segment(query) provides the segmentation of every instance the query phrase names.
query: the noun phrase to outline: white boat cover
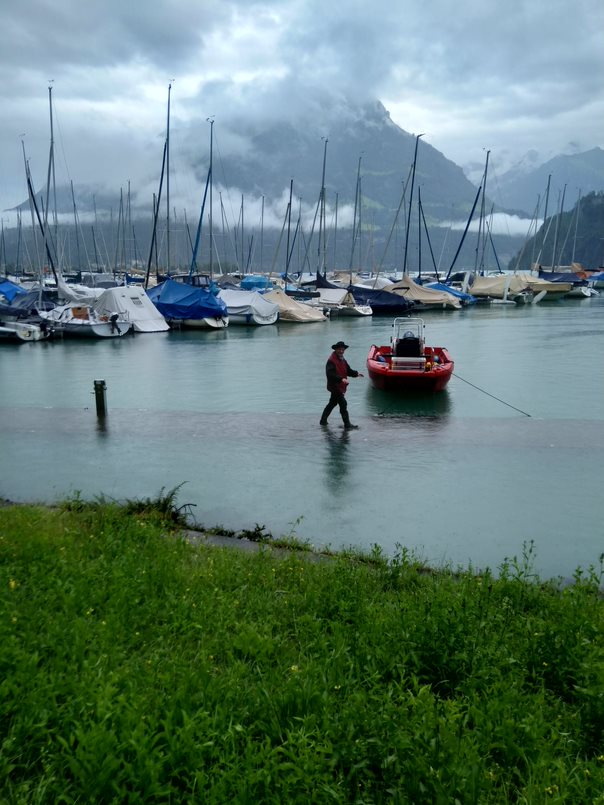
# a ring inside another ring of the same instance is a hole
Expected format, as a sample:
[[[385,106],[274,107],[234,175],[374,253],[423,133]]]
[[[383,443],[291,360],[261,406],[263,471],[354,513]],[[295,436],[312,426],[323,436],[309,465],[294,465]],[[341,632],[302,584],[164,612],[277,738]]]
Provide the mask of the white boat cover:
[[[57,286],[60,296],[66,300],[82,304],[86,304],[90,305],[104,293],[105,289],[76,284],[66,283],[60,273],[57,272]]]
[[[318,289],[319,294],[319,299],[322,304],[333,305],[340,305],[344,303],[344,301],[349,295],[347,288],[322,288]]]
[[[269,325],[277,322],[279,315],[279,306],[275,303],[266,299],[259,292],[234,289],[221,289],[218,295],[225,303],[227,307],[230,325],[236,324]]]
[[[361,288],[377,290],[384,290],[388,288],[392,285],[391,280],[385,277],[376,276],[371,278],[355,278],[353,285]]]
[[[101,315],[111,315],[115,313],[131,322],[135,332],[155,332],[166,331],[170,329],[167,321],[151,301],[142,287],[138,285],[120,286],[106,289],[100,288],[90,288],[85,286],[66,283],[59,273],[57,283],[60,295],[70,301],[85,305],[90,305]]]
[[[387,285],[384,290],[397,294],[417,304],[424,306],[450,308],[458,309],[462,306],[459,298],[445,291],[428,288],[418,284],[409,275],[404,275],[401,280],[393,284]]]
[[[301,323],[306,323],[322,321],[326,321],[327,318],[319,307],[312,307],[289,296],[282,289],[275,289],[263,295],[264,299],[272,302],[278,305],[279,311],[279,320],[283,321]],[[347,293],[343,290],[344,295]]]
[[[347,287],[352,284],[366,284],[366,287],[373,287],[373,278],[363,277],[355,273],[351,273],[350,271],[343,271],[335,270],[329,277],[330,280],[337,284]]]
[[[135,332],[162,332],[170,329],[166,320],[149,298],[145,290],[136,284],[127,286],[119,286],[103,290],[100,296],[90,305],[101,315],[110,315],[115,313],[131,322]]]
[[[370,316],[373,312],[369,305],[357,305],[353,296],[346,288],[318,288],[319,298],[312,301],[312,304],[319,307],[323,306],[330,309],[330,315],[334,314],[348,316]]]

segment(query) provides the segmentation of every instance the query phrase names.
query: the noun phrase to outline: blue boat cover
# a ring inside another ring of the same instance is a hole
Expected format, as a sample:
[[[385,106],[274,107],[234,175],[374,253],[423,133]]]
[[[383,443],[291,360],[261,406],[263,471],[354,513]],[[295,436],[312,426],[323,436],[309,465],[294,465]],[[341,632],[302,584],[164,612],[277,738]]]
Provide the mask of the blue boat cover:
[[[241,280],[240,285],[241,289],[246,290],[257,290],[255,291],[269,290],[273,290],[273,284],[267,276],[261,275],[247,275]]]
[[[13,300],[11,307],[23,311],[23,315],[29,315],[41,311],[50,311],[58,304],[57,299],[57,291],[45,289],[41,291],[33,289],[23,294],[18,294]]]
[[[169,278],[155,287],[147,289],[147,295],[166,319],[190,319],[219,318],[228,316],[227,307],[223,300],[212,293],[202,288],[175,281]]]
[[[446,284],[439,282],[429,282],[425,287],[437,290],[445,291],[460,299],[463,303],[470,304],[476,303],[476,298],[470,294],[461,291]]]
[[[25,289],[9,280],[0,281],[0,295],[3,295],[11,304],[15,296],[26,294],[27,292]]]
[[[570,272],[556,272],[539,270],[539,277],[552,282],[560,282],[576,284],[582,283],[581,278],[576,273]]]

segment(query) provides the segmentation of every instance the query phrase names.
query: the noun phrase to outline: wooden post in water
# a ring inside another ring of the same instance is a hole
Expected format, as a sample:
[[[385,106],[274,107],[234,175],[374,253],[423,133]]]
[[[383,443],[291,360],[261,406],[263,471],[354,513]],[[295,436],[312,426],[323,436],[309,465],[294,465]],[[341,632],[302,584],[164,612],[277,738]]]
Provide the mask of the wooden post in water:
[[[104,380],[94,380],[94,390],[97,416],[100,418],[104,418],[106,414],[106,385]]]

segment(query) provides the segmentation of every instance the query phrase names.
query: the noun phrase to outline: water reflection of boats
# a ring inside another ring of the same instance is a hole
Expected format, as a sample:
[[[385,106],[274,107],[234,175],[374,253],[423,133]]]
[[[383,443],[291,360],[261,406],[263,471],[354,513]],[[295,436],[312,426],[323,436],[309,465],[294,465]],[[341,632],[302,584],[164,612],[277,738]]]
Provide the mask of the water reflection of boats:
[[[367,401],[368,407],[374,415],[386,418],[417,417],[447,418],[452,409],[450,394],[445,388],[440,394],[412,393],[404,395],[394,395],[368,386],[367,391]]]

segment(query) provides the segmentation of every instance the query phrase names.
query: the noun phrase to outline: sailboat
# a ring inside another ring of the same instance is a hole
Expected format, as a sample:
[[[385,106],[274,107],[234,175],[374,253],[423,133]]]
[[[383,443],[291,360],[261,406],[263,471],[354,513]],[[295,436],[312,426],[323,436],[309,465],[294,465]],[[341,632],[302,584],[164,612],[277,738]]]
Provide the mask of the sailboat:
[[[186,328],[215,329],[222,329],[228,325],[228,314],[226,305],[219,296],[204,288],[168,277],[162,283],[147,290],[148,297],[172,326],[182,326]]]
[[[356,305],[370,307],[374,316],[383,315],[398,316],[406,314],[414,307],[413,303],[403,297],[376,287],[373,281],[369,284],[361,284],[357,283],[343,286],[329,281],[317,271],[316,280],[316,290],[327,289],[344,289],[349,291]],[[385,284],[390,284],[387,280]]]
[[[282,288],[276,288],[262,295],[265,300],[277,305],[279,310],[278,318],[280,322],[305,323],[310,323],[323,321],[327,321],[327,317],[322,308],[308,303],[299,301],[289,295]]]
[[[170,227],[169,196],[169,146],[171,83],[168,88],[168,105],[166,135],[158,196],[155,210],[154,223],[145,284],[147,296],[171,326],[200,329],[222,329],[228,326],[229,321],[226,305],[218,296],[218,290],[207,277],[196,272],[196,262],[208,189],[211,198],[213,130],[213,119],[211,123],[210,144],[210,163],[198,223],[195,243],[193,247],[189,274],[177,273],[173,278],[170,274],[170,247],[169,234],[166,239],[167,253],[166,263],[167,274],[162,281],[152,288],[147,287],[157,232],[158,211],[160,206],[163,180],[165,174],[168,200],[166,222],[167,234]]]
[[[365,317],[373,315],[373,311],[370,305],[357,303],[351,291],[347,288],[318,288],[319,298],[310,300],[307,304],[320,307],[329,313],[330,317]]]
[[[13,305],[13,302],[30,295],[23,288],[7,279],[0,282],[0,300],[6,300],[0,302],[0,340],[21,343],[28,341],[37,341],[44,340],[52,335],[53,331],[36,315],[37,321],[33,321],[31,312],[25,307]]]
[[[54,191],[54,150],[52,104],[52,88],[49,86],[49,96],[51,131],[51,139],[47,183],[47,201],[43,219],[40,213],[37,203],[28,162],[25,156],[25,149],[23,145],[26,178],[32,218],[35,214],[44,243],[45,253],[55,280],[59,297],[68,300],[67,304],[47,306],[43,299],[43,282],[39,287],[39,303],[35,309],[44,333],[55,331],[68,336],[73,335],[90,338],[119,337],[129,332],[132,328],[132,322],[120,311],[104,307],[100,309],[96,306],[97,296],[103,293],[102,289],[86,289],[91,297],[82,299],[82,294],[74,300],[71,296],[71,292],[64,280],[60,269],[56,241],[56,201],[54,205],[55,213],[55,235],[53,239],[48,220],[49,194],[51,183]]]
[[[64,336],[82,338],[115,338],[124,336],[132,330],[132,323],[116,312],[108,314],[99,312],[94,306],[73,304],[58,305],[50,311],[40,311],[39,315],[50,325]]]

